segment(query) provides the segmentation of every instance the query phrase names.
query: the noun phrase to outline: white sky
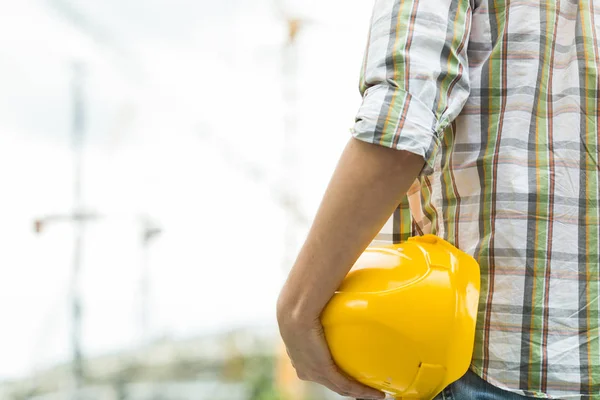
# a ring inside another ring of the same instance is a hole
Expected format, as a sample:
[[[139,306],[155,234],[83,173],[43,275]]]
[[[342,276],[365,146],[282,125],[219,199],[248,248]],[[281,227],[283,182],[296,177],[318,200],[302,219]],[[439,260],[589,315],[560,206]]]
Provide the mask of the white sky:
[[[288,7],[311,21],[299,38],[298,170],[293,176],[281,177],[283,120],[281,66],[285,27],[271,8],[273,1],[89,0],[69,3],[87,17],[85,26],[93,32],[92,38],[57,9],[65,0],[0,0],[0,223],[0,379],[20,376],[69,357],[67,292],[72,254],[73,232],[66,222],[53,225],[36,237],[31,227],[36,216],[70,212],[71,186],[69,64],[77,58],[87,65],[86,96],[88,100],[84,198],[89,209],[109,215],[109,219],[87,225],[82,281],[85,305],[84,344],[88,355],[139,345],[138,300],[137,288],[141,255],[139,231],[134,216],[146,212],[159,221],[165,232],[151,245],[152,335],[189,336],[241,326],[272,324],[275,299],[284,275],[281,264],[284,215],[265,184],[254,182],[239,166],[249,161],[265,169],[270,183],[286,179],[299,194],[300,206],[309,217],[314,213],[330,173],[343,146],[360,100],[356,87],[372,3],[362,0],[301,1],[288,3]]]

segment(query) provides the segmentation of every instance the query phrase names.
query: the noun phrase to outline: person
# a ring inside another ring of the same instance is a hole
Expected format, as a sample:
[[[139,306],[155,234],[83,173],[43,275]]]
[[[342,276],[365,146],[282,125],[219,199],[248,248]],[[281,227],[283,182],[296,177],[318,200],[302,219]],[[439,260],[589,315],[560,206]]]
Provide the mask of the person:
[[[442,237],[477,259],[481,269],[481,292],[474,351],[469,374],[439,394],[441,399],[507,399],[528,397],[562,399],[600,399],[600,199],[600,123],[600,3],[591,0],[375,0],[360,83],[363,99],[349,141],[335,170],[305,242],[280,293],[277,310],[280,332],[299,378],[317,382],[341,394],[361,398],[380,398],[384,395],[349,378],[333,363],[319,320],[320,313],[361,252],[375,239],[401,242],[411,236],[431,233]]]

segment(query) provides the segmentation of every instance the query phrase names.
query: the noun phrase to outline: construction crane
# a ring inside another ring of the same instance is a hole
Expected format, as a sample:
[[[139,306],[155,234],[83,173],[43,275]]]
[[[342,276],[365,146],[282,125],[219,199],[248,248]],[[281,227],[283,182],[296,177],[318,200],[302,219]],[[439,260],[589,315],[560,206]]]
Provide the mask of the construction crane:
[[[86,127],[86,115],[85,84],[87,68],[85,62],[75,58],[71,64],[71,87],[72,109],[71,139],[73,168],[73,189],[72,212],[64,215],[48,215],[37,218],[34,222],[34,229],[39,234],[50,224],[57,222],[68,222],[74,225],[74,240],[72,266],[69,289],[69,298],[71,319],[70,336],[72,356],[71,369],[72,380],[70,394],[70,400],[81,400],[81,390],[85,383],[85,369],[82,342],[82,310],[81,276],[85,229],[87,223],[103,218],[103,216],[86,210],[83,198],[83,179],[84,147]],[[118,42],[112,38],[108,31],[102,28],[81,12],[67,0],[45,0],[44,3],[52,9],[70,25],[89,38],[117,64],[122,73],[132,77],[131,59]],[[149,313],[148,306],[149,301],[148,248],[151,239],[161,232],[160,228],[147,217],[143,217],[139,219],[142,227],[142,244],[143,254],[141,263],[140,292],[141,297],[140,316],[140,327],[143,337],[147,337]]]
[[[282,55],[283,100],[285,105],[282,174],[283,179],[281,183],[289,203],[289,208],[294,209],[298,208],[298,193],[290,183],[296,179],[289,179],[297,170],[297,160],[295,156],[295,142],[297,138],[297,81],[299,61],[298,56],[298,38],[307,21],[299,17],[288,13],[282,0],[275,0],[275,9],[279,17],[285,24],[287,36]],[[296,372],[290,361],[283,343],[279,342],[277,346],[276,379],[276,387],[285,400],[303,400],[306,396],[306,384],[297,378]],[[299,227],[290,214],[287,213],[284,230],[284,253],[282,265],[285,272],[293,265],[299,234]]]

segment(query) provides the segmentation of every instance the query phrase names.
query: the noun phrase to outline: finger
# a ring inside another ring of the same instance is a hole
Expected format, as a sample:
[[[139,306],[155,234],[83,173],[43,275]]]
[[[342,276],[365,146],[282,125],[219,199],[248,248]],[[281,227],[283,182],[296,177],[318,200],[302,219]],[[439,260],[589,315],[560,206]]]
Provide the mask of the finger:
[[[316,379],[315,382],[342,396],[349,397],[351,397],[351,394],[345,392],[332,383],[326,379]]]
[[[385,399],[385,393],[369,387],[347,377],[334,366],[326,377],[326,379],[339,389],[338,393],[343,392],[347,396],[364,399]]]
[[[328,380],[322,373],[318,371],[306,372],[296,369],[296,373],[298,378],[303,381],[307,381],[316,383],[323,386],[327,388],[333,392],[337,393],[342,396],[352,397],[352,394],[341,389]]]
[[[327,376],[327,372],[314,370],[308,371],[303,371],[296,369],[296,374],[300,380],[313,382],[322,385],[326,387],[330,390],[344,396],[352,397],[352,393],[337,386],[330,381]]]

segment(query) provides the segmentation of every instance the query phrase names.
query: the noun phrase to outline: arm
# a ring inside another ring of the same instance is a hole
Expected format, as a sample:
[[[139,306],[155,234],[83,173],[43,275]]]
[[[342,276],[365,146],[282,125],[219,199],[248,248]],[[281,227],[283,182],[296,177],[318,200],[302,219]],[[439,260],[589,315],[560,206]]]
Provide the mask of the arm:
[[[365,55],[360,85],[363,102],[358,112],[353,130],[353,137],[341,157],[306,241],[294,265],[278,301],[278,319],[282,336],[293,364],[300,378],[321,383],[339,393],[361,398],[382,398],[382,394],[347,378],[337,368],[331,358],[319,319],[321,312],[357,258],[379,231],[417,175],[433,173],[446,128],[460,112],[469,94],[468,60],[466,51],[471,19],[470,0],[376,0]]]
[[[305,243],[281,293],[278,304],[278,317],[281,333],[300,378],[319,382],[340,393],[360,398],[383,398],[382,394],[348,379],[339,372],[333,362],[324,340],[319,319],[321,312],[353,264],[386,221],[423,167],[424,159],[412,153],[385,148],[351,139],[342,155]]]
[[[319,317],[321,312],[351,267],[392,213],[423,167],[424,162],[423,158],[412,153],[390,149],[350,139],[331,180],[306,241],[281,293],[279,304],[279,315],[282,322],[288,322],[295,327],[310,323]]]

